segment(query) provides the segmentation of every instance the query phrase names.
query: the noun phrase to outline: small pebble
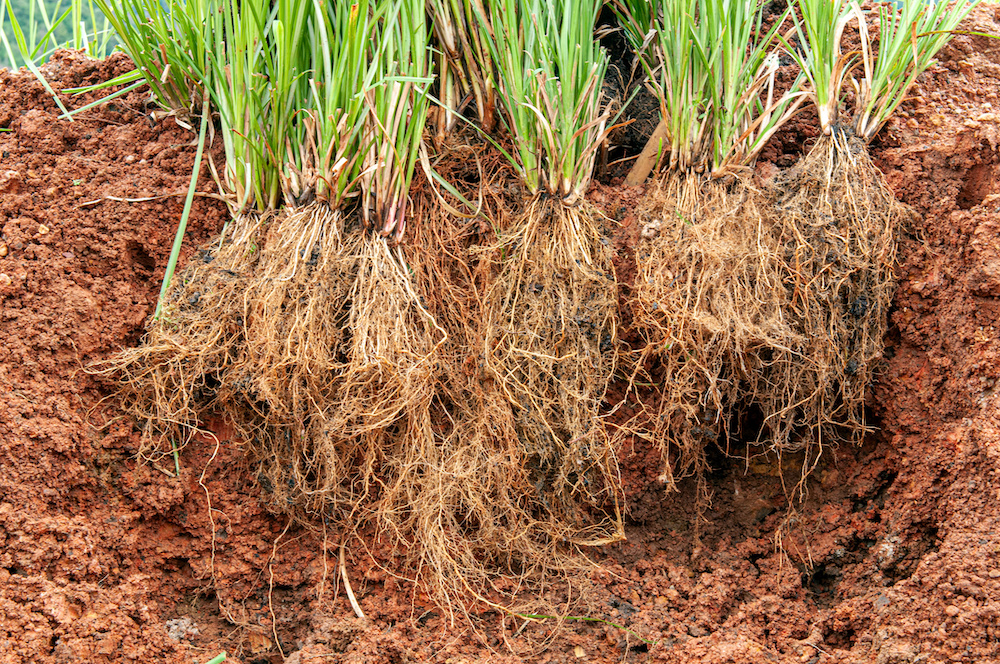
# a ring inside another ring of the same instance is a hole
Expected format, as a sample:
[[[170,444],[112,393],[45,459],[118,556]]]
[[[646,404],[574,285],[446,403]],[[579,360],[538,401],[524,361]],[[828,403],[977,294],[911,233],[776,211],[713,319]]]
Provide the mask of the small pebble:
[[[989,571],[988,576],[993,579],[1000,578],[1000,569],[994,569]]]
[[[950,605],[945,608],[945,612],[948,616],[953,617],[957,616],[960,612],[958,607]]]
[[[44,224],[40,224],[38,228],[38,234],[40,235],[44,235],[48,234],[50,229]]]
[[[8,255],[8,248],[6,244],[7,243],[0,243],[0,258],[5,257]]]
[[[129,164],[134,162],[136,160],[136,156],[131,154],[124,157],[124,162]]]
[[[63,252],[62,254],[63,258],[72,259],[76,256],[71,252]]]
[[[693,624],[688,626],[688,633],[691,637],[698,638],[706,636],[708,633],[708,631],[701,627]]]
[[[11,285],[12,281],[11,277],[4,273],[0,273],[0,288],[5,288]]]

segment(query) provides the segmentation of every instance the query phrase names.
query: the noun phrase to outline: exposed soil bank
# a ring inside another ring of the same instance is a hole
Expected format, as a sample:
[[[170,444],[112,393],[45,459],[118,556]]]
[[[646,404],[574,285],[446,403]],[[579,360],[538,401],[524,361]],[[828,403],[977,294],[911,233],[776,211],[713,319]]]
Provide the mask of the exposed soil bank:
[[[1000,156],[1000,46],[986,38],[958,37],[874,145],[877,162],[898,197],[919,213],[902,237],[899,289],[891,312],[886,367],[870,393],[871,416],[881,429],[860,447],[830,450],[810,481],[807,499],[792,516],[784,499],[781,474],[767,458],[746,463],[716,455],[708,481],[713,503],[698,517],[693,480],[670,494],[658,483],[659,454],[638,444],[621,452],[630,512],[627,542],[600,551],[575,613],[620,624],[654,643],[600,622],[570,622],[549,642],[542,640],[552,625],[523,626],[496,614],[479,615],[480,636],[442,616],[412,585],[377,566],[359,539],[346,542],[348,572],[370,623],[355,620],[337,579],[338,533],[320,539],[267,513],[238,445],[217,426],[218,440],[198,439],[181,453],[181,476],[135,461],[139,443],[131,423],[120,418],[106,389],[80,368],[138,340],[155,300],[193,163],[192,134],[168,119],[151,126],[140,95],[132,95],[66,123],[31,75],[0,72],[0,134],[0,261],[0,617],[0,662],[206,661],[222,650],[247,662],[413,662],[520,661],[667,662],[1000,662],[1000,338]],[[97,64],[63,52],[45,70],[58,88],[105,80],[128,66],[121,57]],[[635,234],[634,192],[597,184],[590,199],[621,222],[622,268]],[[188,238],[188,252],[220,228],[227,214],[216,200],[198,198]],[[976,11],[969,29],[998,33],[993,6]],[[791,130],[777,153],[799,151],[806,136]],[[798,475],[792,458],[785,467],[786,480]],[[134,203],[105,198],[155,198]]]

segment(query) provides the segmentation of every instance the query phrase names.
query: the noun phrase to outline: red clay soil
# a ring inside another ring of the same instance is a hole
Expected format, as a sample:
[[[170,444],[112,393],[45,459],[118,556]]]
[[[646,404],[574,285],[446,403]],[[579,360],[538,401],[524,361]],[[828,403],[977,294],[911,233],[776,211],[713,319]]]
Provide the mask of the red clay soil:
[[[893,309],[884,371],[870,392],[870,417],[880,428],[860,447],[829,448],[810,481],[806,501],[790,510],[781,484],[799,473],[793,458],[780,469],[766,457],[748,463],[716,454],[706,480],[712,503],[699,510],[695,480],[670,493],[659,483],[659,455],[638,443],[621,451],[629,511],[628,541],[596,552],[593,574],[579,586],[575,614],[613,622],[569,621],[547,641],[555,626],[479,613],[474,631],[461,621],[451,622],[407,582],[374,563],[362,540],[346,541],[347,570],[369,622],[354,618],[337,576],[338,534],[326,540],[268,513],[238,444],[217,427],[218,439],[199,439],[182,451],[180,474],[136,461],[140,441],[133,425],[117,413],[108,387],[81,369],[138,340],[156,299],[193,162],[192,133],[168,119],[150,123],[142,95],[135,93],[67,122],[31,75],[0,71],[0,136],[0,662],[205,662],[225,649],[237,662],[700,662],[704,664],[778,662],[1000,662],[1000,203],[1000,45],[986,38],[961,37],[952,42],[872,148],[890,186],[917,214],[901,238],[900,282]],[[64,51],[44,71],[58,88],[107,80],[129,66],[121,56],[100,64]],[[591,198],[622,223],[620,273],[627,274],[637,192],[597,184]],[[186,252],[217,232],[227,215],[222,204],[204,197],[196,199]],[[969,29],[997,34],[1000,10],[985,7],[975,12]],[[783,152],[802,150],[801,142],[786,137]],[[201,190],[212,190],[205,167]]]

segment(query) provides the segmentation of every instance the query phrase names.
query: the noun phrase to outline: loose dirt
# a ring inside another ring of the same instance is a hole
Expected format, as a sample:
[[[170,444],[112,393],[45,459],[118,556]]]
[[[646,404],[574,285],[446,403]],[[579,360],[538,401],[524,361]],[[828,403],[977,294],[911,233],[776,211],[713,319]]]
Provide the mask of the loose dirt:
[[[731,458],[712,450],[702,486],[692,477],[670,492],[660,482],[660,450],[635,439],[619,451],[629,514],[625,542],[593,551],[593,572],[575,588],[573,615],[600,620],[531,623],[480,610],[472,627],[443,615],[404,575],[380,542],[360,537],[345,541],[346,571],[369,621],[354,618],[339,579],[340,532],[310,532],[270,514],[240,444],[220,420],[181,451],[179,477],[171,463],[139,463],[139,434],[109,398],[110,388],[82,368],[138,341],[156,299],[193,162],[192,134],[169,119],[150,123],[143,94],[132,94],[66,122],[30,74],[0,71],[0,134],[0,662],[205,662],[224,649],[238,662],[691,662],[706,664],[776,662],[1000,662],[1000,525],[1000,208],[1000,46],[986,38],[962,36],[949,46],[872,148],[894,194],[918,213],[901,237],[898,290],[889,317],[886,359],[868,395],[869,421],[879,427],[860,446],[829,449],[810,479],[804,502],[788,505],[781,482],[795,481],[800,469],[793,454],[780,466],[751,444],[730,440]],[[593,186],[588,198],[621,226],[614,244],[623,302],[635,270],[630,252],[639,232],[633,211],[642,193],[611,181]],[[58,88],[102,81],[128,69],[124,57],[99,63],[62,51],[44,70]],[[197,198],[184,258],[225,223],[225,206],[207,197]],[[798,126],[779,138],[759,170],[765,176],[789,165],[810,137]],[[984,6],[967,23],[969,29],[997,34],[1000,11]],[[200,190],[212,191],[206,165]],[[633,341],[625,312],[622,337]]]

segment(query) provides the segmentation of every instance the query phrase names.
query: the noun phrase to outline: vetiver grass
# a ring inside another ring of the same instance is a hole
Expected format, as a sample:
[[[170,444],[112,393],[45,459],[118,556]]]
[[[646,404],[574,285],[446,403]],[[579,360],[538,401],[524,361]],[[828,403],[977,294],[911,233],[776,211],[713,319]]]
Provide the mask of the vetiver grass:
[[[725,443],[744,409],[756,409],[764,418],[756,442],[776,454],[804,451],[803,472],[808,474],[825,445],[841,440],[859,440],[866,430],[863,397],[879,359],[891,291],[896,229],[904,213],[862,148],[902,99],[908,87],[971,7],[962,3],[927,5],[919,0],[880,4],[872,11],[842,0],[799,0],[782,14],[766,16],[767,3],[754,1],[691,0],[647,3],[619,2],[618,13],[660,105],[666,138],[660,149],[661,174],[644,234],[648,239],[638,250],[634,321],[646,340],[634,364],[637,377],[655,360],[662,382],[645,378],[645,403],[659,403],[635,421],[628,431],[662,443],[675,462],[665,464],[665,482],[703,468],[705,446]],[[764,144],[806,99],[816,108],[822,138],[799,165],[769,182],[758,180],[751,169]],[[847,50],[842,44],[851,29],[861,36],[861,49]],[[781,60],[798,66],[785,68],[784,92],[779,93],[778,74]],[[880,37],[876,47],[867,23],[877,18]],[[858,82],[853,98],[846,94],[852,81]]]
[[[662,122],[666,128],[663,168],[669,171],[709,173],[718,178],[733,168],[751,166],[766,142],[797,109],[802,100],[798,81],[779,95],[775,79],[779,57],[775,46],[789,11],[774,18],[769,29],[764,29],[764,3],[750,1],[684,0],[677,2],[638,0],[624,0],[615,5],[626,36],[647,76],[647,83],[660,104]]]
[[[978,3],[978,0],[952,2],[911,2],[880,4],[872,11],[878,14],[878,42],[875,46],[866,22],[860,23],[862,42],[862,78],[859,86],[854,121],[856,135],[870,142],[904,100],[917,77],[931,65],[935,56],[951,38],[958,26]]]
[[[780,263],[762,215],[761,190],[755,182],[753,167],[767,140],[784,125],[804,101],[801,76],[779,86],[780,35],[789,28],[789,11],[767,17],[768,3],[757,0],[686,0],[679,2],[617,2],[617,11],[650,89],[660,104],[664,141],[647,153],[659,166],[641,230],[644,239],[636,249],[637,274],[633,299],[633,324],[644,339],[627,361],[635,394],[646,407],[619,433],[645,438],[662,449],[664,464],[662,480],[673,487],[681,477],[704,471],[706,447],[724,441],[734,405],[767,390],[768,376],[759,371],[770,348],[794,343],[797,336],[783,318]],[[644,375],[649,367],[658,377]]]
[[[361,0],[353,4],[317,3],[171,5],[150,21],[131,20],[137,60],[166,114],[199,129],[218,122],[215,139],[225,142],[227,162],[212,169],[234,216],[228,227],[168,284],[159,317],[152,321],[143,344],[105,366],[121,380],[123,404],[145,427],[151,441],[150,455],[169,453],[188,438],[208,413],[224,413],[246,441],[272,505],[309,523],[337,523],[343,535],[369,526],[407,547],[426,542],[413,553],[430,587],[464,588],[468,575],[485,576],[482,560],[457,568],[450,560],[469,537],[456,527],[441,544],[434,518],[440,508],[412,499],[437,454],[430,417],[434,356],[446,336],[417,295],[406,253],[406,226],[414,213],[409,198],[428,114],[432,74],[424,0]],[[189,51],[192,41],[205,39],[204,45]]]
[[[506,0],[489,4],[489,15],[481,15],[480,32],[493,58],[513,149],[507,156],[526,189],[522,212],[502,234],[496,253],[499,273],[484,300],[486,365],[513,407],[519,443],[534,470],[536,492],[565,531],[562,536],[575,543],[590,544],[613,541],[623,536],[615,459],[598,413],[615,366],[617,335],[617,305],[611,257],[599,215],[585,199],[597,151],[606,134],[609,114],[601,90],[608,63],[607,54],[592,36],[601,2]],[[594,517],[586,515],[585,506],[595,510]]]

